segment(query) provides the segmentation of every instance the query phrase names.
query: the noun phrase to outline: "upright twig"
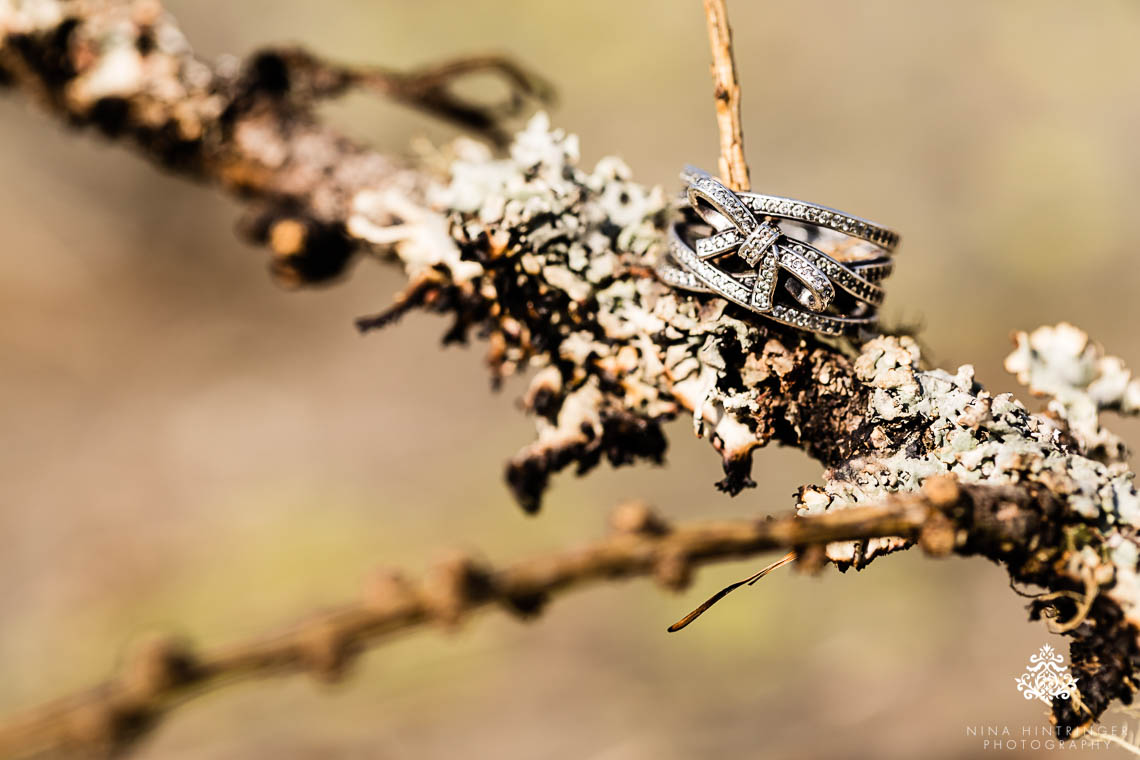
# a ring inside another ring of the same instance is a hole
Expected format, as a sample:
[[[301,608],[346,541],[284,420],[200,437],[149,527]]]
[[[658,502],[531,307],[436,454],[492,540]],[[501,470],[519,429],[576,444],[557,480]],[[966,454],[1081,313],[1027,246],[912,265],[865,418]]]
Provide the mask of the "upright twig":
[[[731,29],[729,25],[725,0],[704,0],[712,58],[711,72],[713,77],[720,145],[719,169],[721,177],[727,186],[736,191],[746,191],[750,189],[749,172],[744,153],[740,102],[741,98],[734,57]]]

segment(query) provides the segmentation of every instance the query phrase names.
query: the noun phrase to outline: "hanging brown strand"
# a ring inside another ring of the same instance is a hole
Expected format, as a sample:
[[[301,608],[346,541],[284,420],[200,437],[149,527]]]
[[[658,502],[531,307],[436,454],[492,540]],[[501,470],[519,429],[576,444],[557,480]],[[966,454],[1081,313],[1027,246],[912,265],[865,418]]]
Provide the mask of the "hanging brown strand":
[[[795,560],[797,556],[796,552],[792,551],[776,562],[772,563],[750,577],[730,585],[719,591],[683,618],[667,628],[667,632],[676,632],[686,627],[719,601],[733,591],[743,585],[752,585],[771,572]]]

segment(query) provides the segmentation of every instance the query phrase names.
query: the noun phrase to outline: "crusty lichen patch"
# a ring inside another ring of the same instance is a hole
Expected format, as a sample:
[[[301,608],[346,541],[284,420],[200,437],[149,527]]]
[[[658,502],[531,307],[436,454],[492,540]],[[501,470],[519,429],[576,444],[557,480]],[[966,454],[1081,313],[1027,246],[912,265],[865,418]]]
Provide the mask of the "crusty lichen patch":
[[[931,476],[951,473],[963,482],[1024,485],[1043,489],[1066,507],[1046,522],[1012,531],[1027,543],[958,545],[961,553],[981,553],[1007,565],[1014,580],[1065,593],[1033,605],[1034,614],[1055,610],[1058,628],[1074,637],[1073,664],[1082,680],[1081,704],[1098,715],[1111,699],[1131,697],[1130,674],[1137,666],[1136,627],[1140,625],[1137,529],[1140,504],[1121,442],[1100,423],[1101,410],[1136,411],[1140,386],[1119,360],[1105,355],[1074,327],[1060,326],[1021,336],[1008,365],[1036,394],[1050,396],[1046,411],[1034,414],[1009,394],[993,395],[978,385],[968,364],[953,372],[923,369],[919,344],[907,337],[880,336],[861,346],[839,346],[752,318],[720,299],[673,292],[651,276],[668,213],[663,192],[635,184],[623,163],[607,158],[589,170],[580,165],[577,141],[537,117],[503,159],[470,142],[457,145],[445,179],[429,190],[430,208],[398,210],[400,201],[377,194],[358,197],[350,231],[395,250],[414,282],[406,299],[455,317],[449,340],[477,332],[490,344],[489,362],[496,380],[524,370],[532,373],[522,404],[536,418],[538,438],[511,459],[507,477],[522,506],[535,510],[551,474],[570,466],[586,472],[605,457],[614,464],[661,459],[666,444],[660,424],[680,414],[690,414],[696,434],[707,438],[724,459],[725,477],[718,485],[733,494],[750,485],[751,455],[771,440],[803,448],[827,467],[821,483],[802,488],[798,508],[807,513],[878,500],[891,491],[917,489]],[[859,566],[906,543],[889,538],[830,545],[827,555],[841,567]],[[1068,726],[1087,726],[1090,714],[1059,706],[1056,719]]]
[[[888,491],[915,489],[932,474],[951,473],[964,482],[991,483],[1037,482],[1065,499],[1072,510],[1093,525],[1111,529],[1118,524],[1132,530],[1140,525],[1140,502],[1131,473],[1121,461],[1125,453],[1117,440],[1112,461],[1106,464],[1098,458],[1111,434],[1100,425],[1097,411],[1107,408],[1130,409],[1128,395],[1136,384],[1118,359],[1101,356],[1075,328],[1066,325],[1017,336],[1018,348],[1006,362],[1036,393],[1053,395],[1047,414],[1032,414],[1008,393],[993,396],[975,383],[972,366],[964,365],[953,375],[943,370],[919,370],[920,354],[917,344],[909,338],[880,337],[866,344],[854,365],[856,378],[871,388],[867,418],[875,450],[827,471],[824,485],[803,488],[800,509],[804,513],[879,499]],[[833,561],[861,565],[877,554],[902,546],[898,540],[874,540],[861,546],[833,545],[828,551]],[[1081,424],[1079,430],[1065,424],[1074,418]],[[1064,335],[1063,348],[1056,350],[1058,335]]]
[[[1043,326],[1030,333],[1020,332],[1015,335],[1016,349],[1006,360],[1005,365],[1031,393],[1048,399],[1048,413],[1060,423],[1088,455],[1106,463],[1124,462],[1129,454],[1127,448],[1119,438],[1100,424],[1100,412],[1111,409],[1124,414],[1136,414],[1140,409],[1140,382],[1118,357],[1108,355],[1082,331],[1066,322],[1055,326]]]
[[[1020,375],[1033,372],[1033,392],[1052,391],[1051,415],[1032,415],[1009,394],[994,396],[977,386],[968,364],[953,374],[940,370],[921,371],[919,346],[909,338],[880,337],[864,345],[855,360],[809,337],[749,319],[722,300],[675,293],[650,276],[666,217],[665,193],[633,183],[629,169],[617,159],[603,159],[591,171],[580,166],[577,138],[554,129],[541,114],[519,135],[507,158],[496,158],[482,145],[463,140],[454,148],[445,181],[427,189],[431,206],[443,216],[399,198],[393,189],[358,194],[348,229],[375,244],[393,245],[412,279],[432,271],[447,294],[428,305],[457,315],[453,338],[476,328],[489,339],[496,379],[524,369],[537,371],[523,401],[538,421],[538,440],[515,457],[510,471],[520,500],[535,507],[550,473],[571,464],[589,469],[607,449],[606,436],[624,434],[626,443],[636,439],[652,459],[661,455],[659,423],[683,411],[691,412],[696,434],[708,437],[726,461],[725,489],[736,492],[747,485],[750,453],[773,439],[805,447],[830,466],[824,484],[804,491],[801,507],[806,511],[877,498],[885,491],[914,488],[932,474],[951,472],[968,481],[1040,482],[1069,497],[1075,510],[1089,519],[1135,522],[1140,511],[1117,445],[1108,464],[1095,457],[1110,436],[1094,421],[1101,408],[1135,409],[1140,387],[1117,359],[1102,356],[1066,327],[1024,339],[1009,364]],[[857,563],[896,543],[886,541],[833,557]],[[1038,345],[1032,365],[1026,363],[1030,344]],[[1063,422],[1080,417],[1079,430]]]
[[[867,343],[853,365],[857,380],[872,389],[866,416],[874,449],[826,471],[823,485],[802,488],[799,511],[806,514],[856,503],[878,501],[888,492],[914,489],[933,474],[950,473],[964,483],[1039,484],[1067,504],[1067,516],[1059,517],[1060,542],[1016,560],[1004,556],[1014,579],[1058,589],[1077,589],[1087,604],[1068,610],[1070,620],[1057,626],[1074,637],[1073,665],[1085,677],[1084,704],[1096,712],[1114,697],[1131,699],[1131,681],[1121,680],[1137,663],[1136,630],[1140,624],[1137,528],[1140,524],[1140,498],[1124,460],[1128,453],[1118,438],[1102,426],[1098,412],[1108,409],[1135,412],[1138,385],[1120,360],[1106,355],[1081,332],[1068,324],[1015,336],[1017,348],[1005,363],[1036,394],[1050,397],[1046,412],[1033,414],[1009,394],[992,395],[976,384],[972,367],[964,365],[954,375],[942,370],[920,370],[920,348],[909,338],[881,337]],[[877,555],[907,546],[900,538],[830,544],[827,555],[839,565],[861,567]],[[1066,702],[1057,706],[1057,718],[1067,725],[1085,724],[1089,718]]]
[[[572,465],[584,472],[605,457],[617,465],[639,458],[661,459],[665,443],[659,425],[682,411],[692,412],[696,434],[708,437],[725,461],[726,477],[719,485],[733,494],[748,486],[751,452],[772,439],[803,446],[827,462],[840,461],[856,448],[845,434],[860,423],[849,411],[862,406],[844,356],[806,336],[756,323],[718,298],[699,299],[670,290],[651,276],[667,216],[665,193],[636,184],[624,163],[609,157],[588,170],[580,165],[576,138],[552,129],[541,114],[520,135],[506,158],[496,158],[483,146],[462,140],[454,149],[446,180],[428,191],[429,202],[448,219],[449,241],[440,241],[435,223],[413,209],[400,209],[398,199],[369,191],[357,196],[349,230],[372,243],[393,247],[412,279],[434,276],[434,296],[419,296],[424,305],[457,317],[449,338],[464,338],[473,328],[488,339],[495,380],[525,369],[537,371],[524,404],[537,417],[538,439],[512,459],[507,473],[517,498],[529,509],[536,508],[551,473]]]
[[[775,437],[791,443],[802,441],[806,430],[824,424],[825,414],[806,413],[792,397],[793,385],[814,398],[821,395],[809,375],[841,356],[792,332],[774,333],[745,319],[718,299],[700,300],[672,292],[651,276],[667,214],[664,192],[634,184],[624,163],[607,157],[589,171],[580,165],[576,138],[549,127],[546,117],[538,115],[520,135],[506,158],[496,158],[483,146],[463,140],[455,146],[445,181],[427,190],[432,210],[412,208],[392,189],[360,192],[354,200],[348,231],[371,244],[393,250],[417,286],[428,280],[433,294],[416,296],[423,305],[455,316],[456,324],[447,337],[459,340],[475,329],[490,342],[489,361],[497,381],[524,368],[536,372],[523,401],[538,423],[538,439],[512,459],[507,475],[522,505],[535,509],[551,473],[572,465],[584,472],[605,457],[618,465],[638,458],[661,459],[665,443],[659,425],[684,410],[692,411],[696,433],[708,437],[726,461],[724,488],[735,493],[747,485],[750,452]],[[847,371],[832,371],[832,405],[852,404]],[[447,240],[441,240],[439,218],[446,219]],[[835,444],[820,448],[834,458]]]

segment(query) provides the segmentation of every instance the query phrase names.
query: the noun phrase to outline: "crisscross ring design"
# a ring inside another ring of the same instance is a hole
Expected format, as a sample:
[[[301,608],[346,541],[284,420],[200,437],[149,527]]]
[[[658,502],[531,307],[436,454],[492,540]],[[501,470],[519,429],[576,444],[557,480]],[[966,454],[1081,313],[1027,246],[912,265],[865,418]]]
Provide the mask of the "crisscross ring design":
[[[682,176],[687,180],[688,218],[673,225],[668,238],[671,261],[663,260],[658,269],[659,277],[672,286],[688,290],[713,292],[772,320],[823,334],[840,334],[875,324],[875,308],[882,303],[883,292],[878,283],[891,273],[890,253],[898,240],[897,234],[872,223],[831,210],[827,219],[838,224],[815,224],[841,233],[870,242],[873,257],[846,264],[804,241],[787,237],[779,227],[778,214],[757,216],[755,199],[772,197],[738,194],[704,171],[688,166]],[[788,205],[786,217],[802,223],[808,215],[807,206],[817,210],[826,208],[783,198]],[[778,297],[777,285],[782,281],[791,301]],[[711,229],[712,234],[698,235],[699,221]]]

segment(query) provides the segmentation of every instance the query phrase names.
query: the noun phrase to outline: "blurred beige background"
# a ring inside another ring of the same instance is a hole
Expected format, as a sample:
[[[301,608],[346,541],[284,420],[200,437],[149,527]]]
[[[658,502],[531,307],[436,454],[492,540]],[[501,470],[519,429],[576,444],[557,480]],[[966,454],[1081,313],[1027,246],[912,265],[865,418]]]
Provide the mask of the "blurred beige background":
[[[0,586],[0,711],[7,712],[103,677],[130,640],[155,629],[185,633],[205,645],[248,635],[352,595],[376,566],[398,564],[419,571],[446,547],[472,547],[499,562],[598,536],[610,507],[624,497],[647,497],[672,517],[736,516],[788,509],[796,486],[819,478],[819,467],[795,451],[769,450],[757,455],[757,489],[732,500],[713,491],[718,458],[684,423],[674,424],[668,465],[557,478],[542,515],[528,519],[511,502],[500,477],[504,460],[533,435],[514,405],[521,384],[490,393],[480,348],[439,350],[443,320],[416,314],[383,333],[358,337],[351,319],[384,305],[400,283],[395,273],[362,263],[345,282],[324,290],[287,294],[268,282],[264,257],[231,234],[238,206],[215,192],[161,175],[124,149],[67,131],[11,95],[0,97]],[[1045,708],[1018,695],[1013,681],[1042,643],[1064,644],[1030,623],[1000,569],[981,561],[930,561],[910,553],[881,560],[861,574],[779,575],[734,596],[685,633],[669,637],[663,627],[714,590],[756,568],[758,561],[709,570],[681,597],[635,582],[563,599],[532,625],[488,615],[454,635],[422,634],[374,651],[343,686],[326,687],[302,678],[230,689],[184,708],[140,751],[138,758],[587,758],[992,756],[966,726],[1043,725]],[[1067,319],[1085,328],[1134,366],[1140,365],[1136,206],[1140,203],[1140,5],[1124,1],[1016,0],[764,3],[735,0],[731,6],[744,91],[746,141],[756,187],[843,208],[899,227],[905,238],[886,313],[895,321],[924,323],[923,337],[944,367],[971,361],[992,391],[1015,389],[1000,367],[1011,331]],[[170,5],[201,54],[245,53],[261,44],[294,41],[346,61],[405,67],[488,48],[513,53],[560,85],[554,122],[580,134],[586,161],[618,153],[643,181],[672,185],[683,162],[715,167],[716,142],[703,20],[698,0],[415,2],[171,0]],[[352,96],[327,114],[357,138],[400,151],[419,133],[445,140],[452,131],[390,105]],[[1140,425],[1118,425],[1136,442]]]

